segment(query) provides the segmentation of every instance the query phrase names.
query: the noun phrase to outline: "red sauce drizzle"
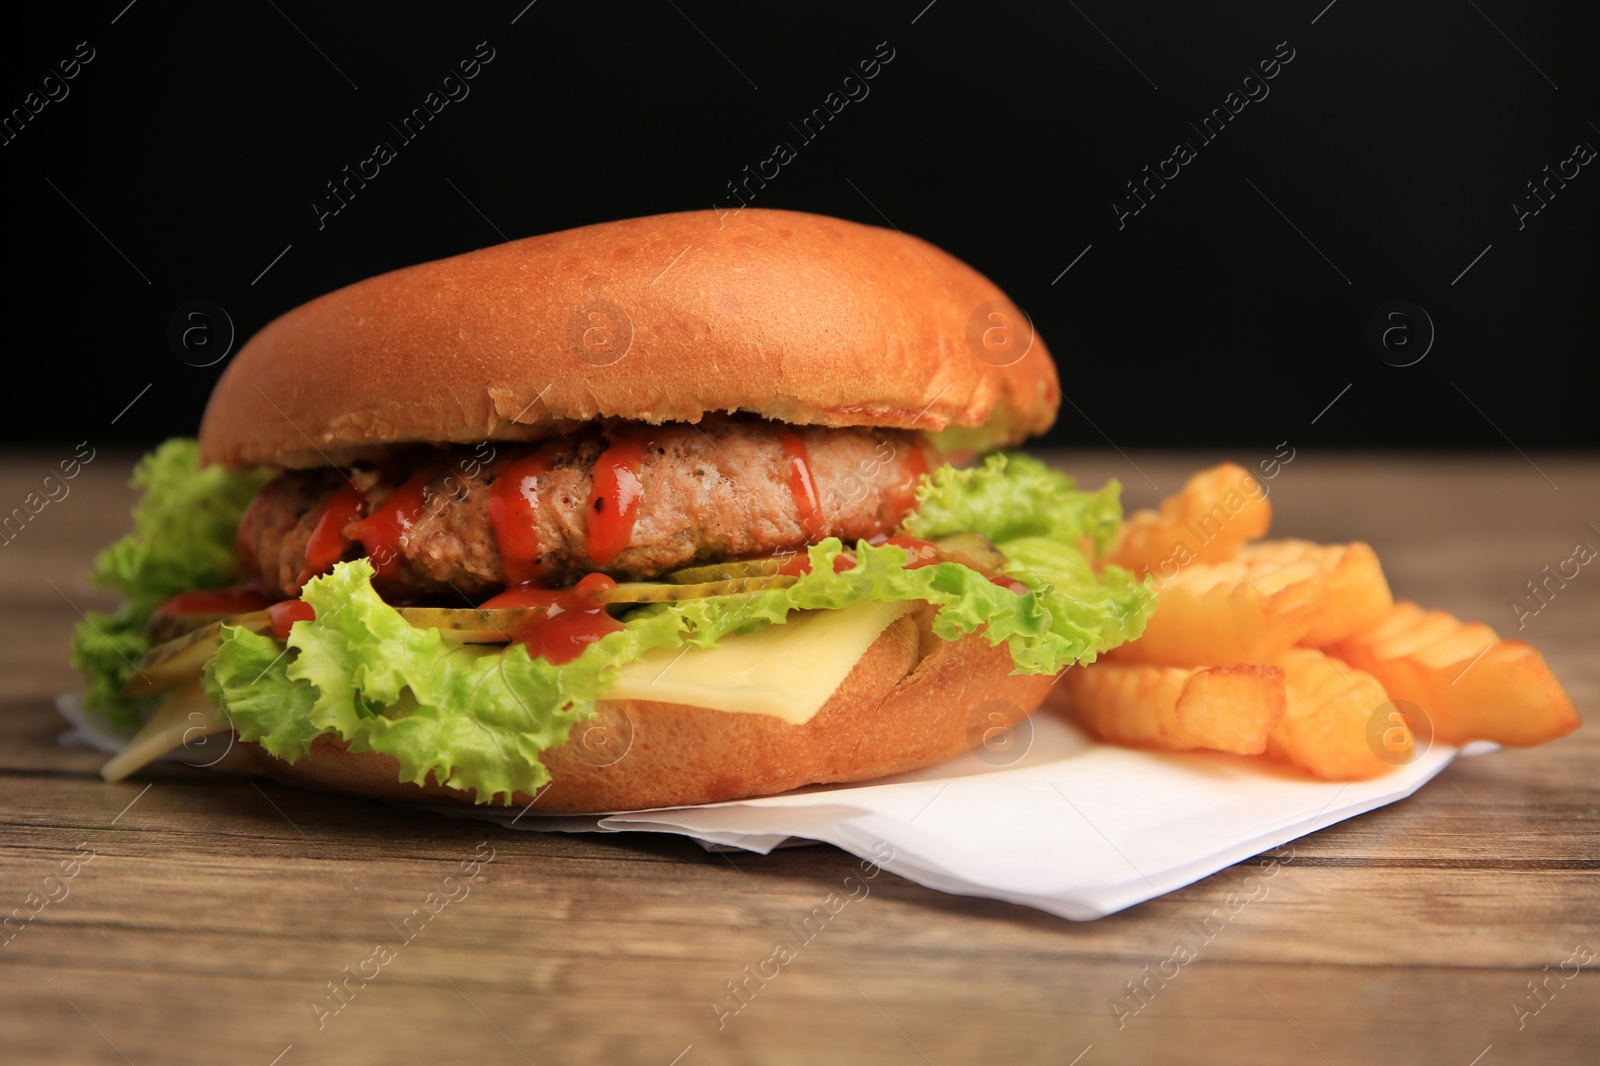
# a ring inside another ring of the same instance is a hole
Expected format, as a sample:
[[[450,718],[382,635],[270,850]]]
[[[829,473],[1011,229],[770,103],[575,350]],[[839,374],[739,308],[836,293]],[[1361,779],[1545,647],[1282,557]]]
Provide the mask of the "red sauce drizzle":
[[[253,581],[240,587],[216,590],[203,590],[180,593],[168,599],[155,610],[155,614],[165,616],[198,615],[231,615],[255,612],[268,608],[272,602],[264,593],[258,582]]]
[[[511,585],[520,585],[535,580],[539,574],[538,560],[543,556],[539,539],[537,479],[552,467],[558,446],[551,442],[534,453],[510,461],[497,471],[487,503],[490,524],[502,558],[502,570]],[[502,606],[526,606],[530,604],[505,604]]]
[[[882,543],[899,547],[907,552],[908,558],[903,567],[908,570],[942,562],[942,557],[937,546],[928,541],[912,537],[895,536],[885,538]]]
[[[365,495],[352,484],[346,484],[330,497],[316,523],[306,546],[303,568],[296,580],[296,586],[303,586],[311,579],[330,570],[334,564],[341,560],[349,543],[344,531],[348,524],[359,519],[366,504]]]
[[[631,538],[642,493],[640,470],[647,443],[642,437],[628,435],[616,438],[598,458],[593,469],[591,493],[585,515],[585,544],[587,553],[595,565],[604,566],[626,548]]]
[[[910,454],[900,468],[901,479],[890,487],[887,497],[897,516],[901,516],[913,509],[916,503],[916,490],[921,476],[929,472],[929,463],[923,446],[919,442],[910,445]]]
[[[800,434],[788,428],[778,428],[778,436],[790,465],[789,486],[797,508],[799,522],[813,539],[822,534],[822,519],[819,495],[810,463],[806,444]]]
[[[379,580],[392,575],[401,564],[401,549],[406,534],[425,508],[425,489],[438,473],[438,464],[429,464],[390,492],[353,531],[355,538],[361,542]]]
[[[543,657],[552,664],[561,665],[572,661],[590,644],[624,627],[606,612],[605,605],[593,601],[593,593],[616,587],[616,582],[604,574],[590,573],[570,589],[550,589],[526,586],[511,588],[480,605],[482,609],[517,607],[545,607],[544,612],[536,616],[512,634],[512,643],[525,644],[531,657]]]
[[[280,642],[286,642],[293,624],[297,621],[313,621],[316,616],[315,611],[311,604],[299,599],[289,599],[271,605],[268,609],[274,638]]]

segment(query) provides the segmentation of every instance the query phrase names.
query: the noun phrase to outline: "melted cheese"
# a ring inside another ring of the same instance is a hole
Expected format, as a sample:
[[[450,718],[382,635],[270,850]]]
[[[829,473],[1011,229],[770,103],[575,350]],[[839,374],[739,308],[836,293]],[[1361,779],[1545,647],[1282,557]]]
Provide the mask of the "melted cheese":
[[[884,630],[916,604],[866,602],[846,609],[792,612],[786,623],[723,638],[715,648],[670,651],[656,650],[622,668],[617,679],[601,698],[678,704],[728,712],[771,715],[794,725],[804,725],[821,709]],[[107,781],[119,781],[165,754],[208,735],[229,731],[231,726],[206,697],[197,678],[171,694],[131,740],[100,772]]]
[[[797,725],[806,723],[820,710],[887,626],[912,608],[912,603],[864,603],[844,609],[793,612],[785,624],[768,626],[753,633],[724,637],[715,648],[672,651],[656,650],[622,668],[618,679],[602,698],[629,699],[695,706],[733,713],[767,714]]]
[[[105,764],[100,772],[109,783],[119,781],[167,753],[203,737],[230,730],[231,726],[220,714],[204,693],[197,677],[164,699],[157,710],[121,751]]]

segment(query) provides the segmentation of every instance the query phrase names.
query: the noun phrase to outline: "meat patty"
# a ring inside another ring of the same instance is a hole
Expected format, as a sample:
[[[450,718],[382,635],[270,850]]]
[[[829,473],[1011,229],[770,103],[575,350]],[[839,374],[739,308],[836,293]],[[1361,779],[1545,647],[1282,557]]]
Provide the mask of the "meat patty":
[[[378,468],[287,472],[270,483],[250,507],[239,537],[270,595],[297,595],[308,542],[330,499],[348,483],[365,494],[364,513],[388,522],[393,555],[380,547],[378,587],[392,600],[480,601],[511,583],[490,516],[493,485],[513,464],[537,452],[549,462],[531,494],[540,581],[567,585],[586,572],[602,571],[620,578],[648,578],[687,565],[794,550],[833,535],[850,542],[893,530],[913,504],[916,479],[928,466],[915,433],[869,428],[786,427],[774,423],[728,419],[691,425],[609,424],[535,448],[451,448]],[[606,501],[592,502],[596,462],[610,445],[627,438],[640,444],[636,509],[626,544],[601,566],[591,558],[585,536]],[[804,485],[796,486],[795,441],[801,442],[818,498],[814,514],[806,521]],[[366,555],[358,520],[344,525],[345,559]]]

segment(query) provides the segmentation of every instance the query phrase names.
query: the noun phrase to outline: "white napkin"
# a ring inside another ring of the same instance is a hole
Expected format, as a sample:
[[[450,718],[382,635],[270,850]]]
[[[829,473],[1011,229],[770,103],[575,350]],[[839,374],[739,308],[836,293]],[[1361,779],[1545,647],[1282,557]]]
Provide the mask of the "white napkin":
[[[1162,754],[1099,744],[1047,710],[1020,723],[1007,752],[980,749],[937,766],[857,785],[814,786],[775,796],[684,808],[604,815],[575,816],[435,804],[426,809],[453,816],[485,819],[516,829],[565,832],[663,832],[763,854],[794,839],[828,842],[933,890],[1012,901],[1077,921],[1098,918],[1199,880],[1209,874],[1320,828],[1408,796],[1446,766],[1459,751],[1442,745],[1375,781],[1347,783],[1316,782],[1266,760],[1210,753]],[[116,750],[69,697],[57,701],[62,712],[76,727],[62,741]],[[1493,745],[1472,745],[1467,754],[1495,749]]]
[[[664,832],[765,854],[793,837],[826,842],[940,892],[1004,899],[1079,921],[1098,918],[1199,880],[1209,874],[1328,825],[1408,796],[1447,765],[1458,749],[1437,746],[1413,762],[1371,782],[1316,782],[1268,761],[1214,753],[1162,754],[1099,744],[1059,717],[1043,711],[1031,718],[1031,747],[1010,766],[996,766],[970,753],[935,767],[857,785],[815,786],[775,796],[693,807],[597,816],[563,816],[455,807],[441,813],[492,820],[514,828],[539,831]]]

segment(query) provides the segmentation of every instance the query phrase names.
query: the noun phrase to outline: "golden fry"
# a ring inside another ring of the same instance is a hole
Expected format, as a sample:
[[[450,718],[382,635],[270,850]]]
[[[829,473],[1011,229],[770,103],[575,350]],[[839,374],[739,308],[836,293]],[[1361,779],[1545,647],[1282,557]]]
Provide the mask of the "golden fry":
[[[1537,651],[1522,642],[1501,640],[1490,627],[1395,601],[1373,548],[1364,543],[1325,545],[1294,539],[1262,541],[1272,518],[1264,486],[1241,467],[1226,464],[1197,473],[1156,511],[1142,511],[1128,518],[1116,547],[1104,560],[1153,577],[1159,600],[1142,637],[1105,655],[1097,665],[1071,670],[1062,687],[1081,723],[1105,740],[1171,750],[1202,748],[1273,755],[1330,780],[1365,780],[1411,760],[1434,738],[1453,746],[1477,739],[1527,747],[1567,734],[1580,724],[1576,709]]]
[[[1111,661],[1187,666],[1263,662],[1301,640],[1327,604],[1332,575],[1322,563],[1309,557],[1284,563],[1272,558],[1239,559],[1213,564],[1197,563],[1182,569],[1171,580],[1157,581],[1158,603],[1141,638],[1106,654]]]
[[[1210,749],[1255,755],[1266,750],[1267,737],[1285,713],[1284,673],[1275,666],[1244,665],[1192,668],[1126,665],[1102,661],[1091,666],[1071,668],[1061,681],[1078,721],[1104,741],[1170,750]]]
[[[1191,563],[1222,561],[1233,557],[1245,541],[1264,536],[1270,526],[1272,511],[1264,485],[1248,471],[1230,462],[1193,474],[1179,493],[1163,499],[1159,511],[1144,509],[1126,518],[1119,541],[1106,560],[1131,570],[1139,577],[1149,570],[1164,580]]]
[[[1413,702],[1431,719],[1436,739],[1453,746],[1480,739],[1510,746],[1533,746],[1569,733],[1581,723],[1574,705],[1539,653],[1524,642],[1501,640],[1488,625],[1463,622],[1442,611],[1426,611],[1407,600],[1396,604],[1382,624],[1365,633],[1341,642],[1326,650],[1378,678],[1393,699]]]
[[[1384,621],[1393,605],[1393,597],[1377,556],[1370,546],[1362,542],[1328,545],[1293,539],[1280,539],[1250,544],[1240,549],[1239,558],[1243,562],[1269,561],[1283,565],[1308,559],[1323,565],[1330,573],[1326,600],[1322,610],[1305,628],[1300,641],[1313,647],[1326,650],[1325,646],[1376,627]]]
[[[1292,648],[1277,655],[1273,662],[1283,669],[1287,698],[1287,712],[1268,738],[1268,753],[1327,780],[1361,780],[1378,776],[1408,761],[1415,744],[1405,718],[1395,712],[1383,685],[1374,676],[1309,648]],[[1374,730],[1375,715],[1381,729]]]

